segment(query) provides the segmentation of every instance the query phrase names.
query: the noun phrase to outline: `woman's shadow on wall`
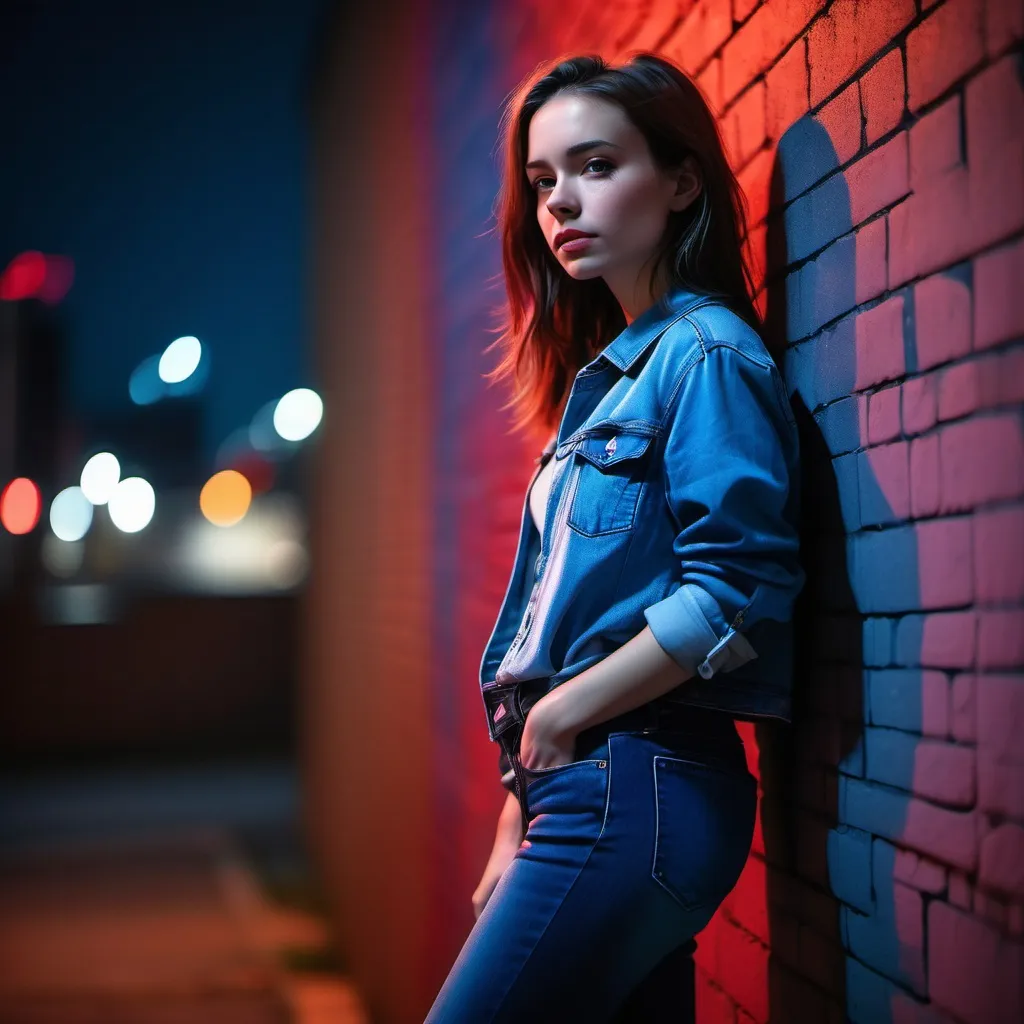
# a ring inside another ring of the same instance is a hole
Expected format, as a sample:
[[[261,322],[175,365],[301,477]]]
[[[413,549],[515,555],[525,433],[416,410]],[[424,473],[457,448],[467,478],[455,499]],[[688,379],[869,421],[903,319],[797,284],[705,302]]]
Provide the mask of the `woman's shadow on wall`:
[[[765,338],[787,381],[801,442],[801,557],[808,578],[796,605],[792,724],[767,723],[756,726],[763,794],[761,816],[765,858],[768,942],[768,1020],[775,1024],[832,1020],[840,1007],[842,1020],[853,1010],[857,956],[900,982],[901,951],[892,909],[892,847],[847,824],[846,799],[851,781],[870,800],[865,784],[866,699],[873,667],[890,664],[894,621],[870,617],[886,604],[865,593],[865,572],[873,574],[875,594],[884,590],[895,566],[859,556],[868,553],[853,536],[866,520],[887,519],[885,491],[894,482],[877,479],[868,456],[860,450],[868,431],[857,396],[857,350],[853,311],[858,302],[856,240],[852,232],[850,189],[826,129],[807,116],[792,126],[780,141],[772,171],[766,245],[767,296]],[[913,550],[899,552],[899,571],[917,575],[916,541],[908,541]],[[905,322],[908,370],[912,370],[912,314]],[[920,669],[910,681],[908,699],[920,701]],[[885,1005],[872,1009],[872,1020],[890,1019]]]
[[[851,309],[855,303],[855,248],[848,246],[848,260],[819,282],[815,260],[800,263],[802,249],[817,243],[802,236],[798,195],[813,181],[836,167],[836,155],[826,131],[808,118],[791,128],[780,142],[772,170],[765,256],[767,288],[765,339],[786,379],[799,431],[801,454],[801,560],[808,577],[794,610],[794,676],[791,726],[766,723],[757,727],[762,790],[761,819],[766,867],[766,892],[770,953],[768,971],[769,1021],[825,1020],[825,1010],[811,1018],[816,987],[846,1007],[840,906],[831,893],[828,874],[828,833],[839,825],[839,763],[857,747],[863,715],[861,678],[857,666],[863,664],[862,623],[858,615],[847,562],[847,533],[833,453],[814,412],[828,398],[829,368],[814,359],[816,323],[835,309]],[[829,217],[834,235],[850,230],[849,200],[839,195]],[[808,992],[809,942],[817,941],[815,985]],[[850,367],[835,367],[852,387],[855,349],[845,354]]]

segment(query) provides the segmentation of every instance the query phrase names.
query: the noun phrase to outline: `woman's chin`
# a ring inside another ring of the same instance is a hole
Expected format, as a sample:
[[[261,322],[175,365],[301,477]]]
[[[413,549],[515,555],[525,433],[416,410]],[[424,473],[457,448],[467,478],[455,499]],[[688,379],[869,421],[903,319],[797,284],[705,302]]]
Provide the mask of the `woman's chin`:
[[[569,276],[576,280],[589,280],[601,275],[601,270],[597,260],[590,260],[583,258],[562,265]]]

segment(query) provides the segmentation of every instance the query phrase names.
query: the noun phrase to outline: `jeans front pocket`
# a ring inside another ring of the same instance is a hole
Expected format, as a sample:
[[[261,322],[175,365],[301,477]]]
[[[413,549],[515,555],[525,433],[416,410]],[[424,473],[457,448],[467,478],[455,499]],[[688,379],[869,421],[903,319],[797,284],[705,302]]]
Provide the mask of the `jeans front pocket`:
[[[573,455],[580,462],[576,469],[578,478],[568,515],[568,524],[576,532],[593,537],[631,530],[649,466],[649,459],[645,457],[654,438],[650,435],[607,431],[602,434],[584,438]]]
[[[606,756],[602,758],[590,758],[541,769],[524,768],[531,837],[539,828],[546,831],[554,829],[561,833],[571,831],[595,839],[603,828],[607,809],[608,783],[608,761]]]
[[[737,882],[747,860],[753,836],[757,796],[757,780],[746,770],[725,769],[697,761],[661,755],[653,758],[656,819],[652,876],[685,910],[719,905]]]

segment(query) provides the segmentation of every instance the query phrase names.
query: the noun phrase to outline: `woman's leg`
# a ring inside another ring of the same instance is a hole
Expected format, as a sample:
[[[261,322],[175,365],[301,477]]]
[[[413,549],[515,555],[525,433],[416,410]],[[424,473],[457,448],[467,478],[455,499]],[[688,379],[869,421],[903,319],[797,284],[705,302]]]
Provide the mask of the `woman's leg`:
[[[530,1020],[531,1024],[608,1021],[658,965],[702,929],[736,880],[746,857],[753,829],[754,780],[749,773],[711,769],[692,750],[684,761],[678,742],[666,746],[662,733],[612,733],[582,760],[529,775],[530,827],[520,850],[495,889],[428,1014],[427,1024],[476,1024]]]
[[[629,995],[611,1020],[611,1024],[695,1024],[695,966],[693,956],[697,947],[696,939],[690,938],[663,958]]]

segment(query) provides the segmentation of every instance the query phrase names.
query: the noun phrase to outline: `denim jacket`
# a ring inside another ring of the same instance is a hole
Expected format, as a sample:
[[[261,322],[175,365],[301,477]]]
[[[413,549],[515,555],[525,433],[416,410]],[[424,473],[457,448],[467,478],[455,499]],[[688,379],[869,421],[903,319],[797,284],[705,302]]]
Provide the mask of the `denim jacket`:
[[[795,419],[781,376],[758,334],[720,301],[677,287],[633,321],[576,375],[557,433],[544,450],[529,487],[549,457],[556,459],[541,536],[524,499],[519,541],[507,590],[479,669],[481,690],[515,682],[539,697],[604,658],[649,625],[658,644],[692,676],[664,697],[666,701],[719,709],[739,719],[790,718],[792,678],[792,608],[805,579],[798,557],[799,450]],[[496,740],[495,723],[487,711],[489,738]],[[499,767],[510,767],[502,752]]]

